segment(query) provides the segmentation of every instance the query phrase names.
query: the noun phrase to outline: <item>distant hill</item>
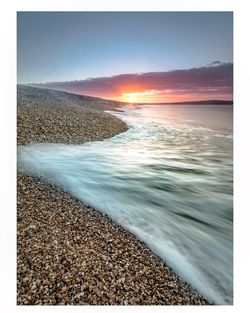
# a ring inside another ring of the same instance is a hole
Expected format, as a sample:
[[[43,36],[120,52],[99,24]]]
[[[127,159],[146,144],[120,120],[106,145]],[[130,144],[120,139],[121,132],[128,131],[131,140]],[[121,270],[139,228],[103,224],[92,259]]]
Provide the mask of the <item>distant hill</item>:
[[[192,104],[203,105],[207,105],[211,104],[216,105],[226,105],[233,104],[233,101],[231,100],[203,100],[199,101],[193,101],[181,102],[177,102],[159,103],[139,103],[142,104],[155,104],[160,105],[173,104],[177,105],[178,104],[183,105],[188,104],[186,105]]]

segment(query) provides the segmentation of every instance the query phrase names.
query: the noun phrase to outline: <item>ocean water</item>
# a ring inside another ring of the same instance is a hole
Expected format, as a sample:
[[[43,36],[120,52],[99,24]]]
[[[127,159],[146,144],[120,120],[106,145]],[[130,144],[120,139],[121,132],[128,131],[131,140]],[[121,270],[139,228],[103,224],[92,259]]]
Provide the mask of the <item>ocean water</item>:
[[[129,130],[110,139],[78,145],[52,144],[37,144],[18,147],[18,169],[35,177],[41,177],[61,186],[86,203],[106,213],[143,241],[184,279],[211,301],[217,304],[233,304],[233,158],[233,108],[229,105],[145,105],[141,106],[124,107],[124,112],[113,113],[128,123]]]

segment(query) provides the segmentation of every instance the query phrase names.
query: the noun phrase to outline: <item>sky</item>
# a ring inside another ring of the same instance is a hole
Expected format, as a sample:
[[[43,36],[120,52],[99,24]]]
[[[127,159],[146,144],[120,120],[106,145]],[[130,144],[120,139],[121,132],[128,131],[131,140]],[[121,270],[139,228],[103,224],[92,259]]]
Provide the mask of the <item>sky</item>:
[[[50,88],[122,101],[135,102],[163,102],[220,99],[231,100],[233,95],[233,17],[231,12],[17,12],[17,82],[22,84],[39,83],[48,83],[42,86]]]

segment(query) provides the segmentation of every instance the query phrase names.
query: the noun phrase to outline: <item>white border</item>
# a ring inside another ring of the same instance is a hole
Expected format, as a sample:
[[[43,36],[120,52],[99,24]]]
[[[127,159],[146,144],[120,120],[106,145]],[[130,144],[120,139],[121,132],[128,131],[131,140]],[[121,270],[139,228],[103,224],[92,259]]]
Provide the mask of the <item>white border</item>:
[[[207,1],[193,0],[152,0],[154,1],[146,0],[130,0],[122,1],[108,0],[104,1],[100,0],[83,1],[75,0],[66,0],[54,1],[48,0],[42,1],[24,0],[16,1],[12,1],[16,3],[16,10],[31,11],[33,10],[38,11],[86,11],[159,11],[228,11],[232,11],[235,6],[235,1],[231,0],[226,1],[224,0],[211,0]]]
[[[1,67],[1,79],[0,83],[1,89],[1,141],[2,145],[1,154],[1,189],[1,245],[2,249],[1,258],[1,291],[0,289],[2,311],[23,311],[30,310],[38,312],[55,310],[59,311],[72,310],[76,312],[95,312],[101,310],[116,312],[117,310],[125,312],[141,310],[145,312],[160,311],[158,312],[186,310],[185,312],[195,311],[202,312],[206,311],[213,312],[218,310],[226,312],[230,311],[243,312],[247,311],[249,294],[249,269],[248,265],[249,243],[249,211],[250,207],[248,203],[249,183],[248,179],[250,154],[249,139],[249,116],[248,112],[249,102],[249,77],[248,73],[250,52],[247,43],[249,39],[249,14],[247,2],[242,0],[233,1],[211,0],[207,1],[203,0],[155,0],[151,1],[135,0],[118,1],[102,0],[98,1],[94,0],[89,1],[73,0],[68,1],[62,0],[49,0],[37,1],[19,0],[3,3],[1,8],[0,27],[2,36],[0,53]],[[235,232],[234,241],[234,306],[192,307],[155,306],[145,307],[140,306],[120,307],[82,307],[61,307],[57,306],[51,307],[45,306],[33,307],[16,306],[16,290],[15,286],[16,272],[16,214],[15,210],[16,204],[15,188],[16,158],[16,106],[15,102],[16,86],[16,11],[234,11],[234,104],[235,129],[234,134],[235,139],[234,154],[235,183],[234,228]]]

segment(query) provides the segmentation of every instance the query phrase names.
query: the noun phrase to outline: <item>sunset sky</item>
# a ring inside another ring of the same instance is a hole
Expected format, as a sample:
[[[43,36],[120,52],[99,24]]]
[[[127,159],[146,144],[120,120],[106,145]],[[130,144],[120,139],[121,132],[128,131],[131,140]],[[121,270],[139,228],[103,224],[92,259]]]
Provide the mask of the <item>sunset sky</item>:
[[[233,20],[232,13],[228,12],[114,12],[64,12],[52,13],[19,12],[17,16],[17,81],[24,84],[37,83],[49,83],[41,86],[70,92],[129,102],[165,102],[216,99],[232,100],[233,91]]]

